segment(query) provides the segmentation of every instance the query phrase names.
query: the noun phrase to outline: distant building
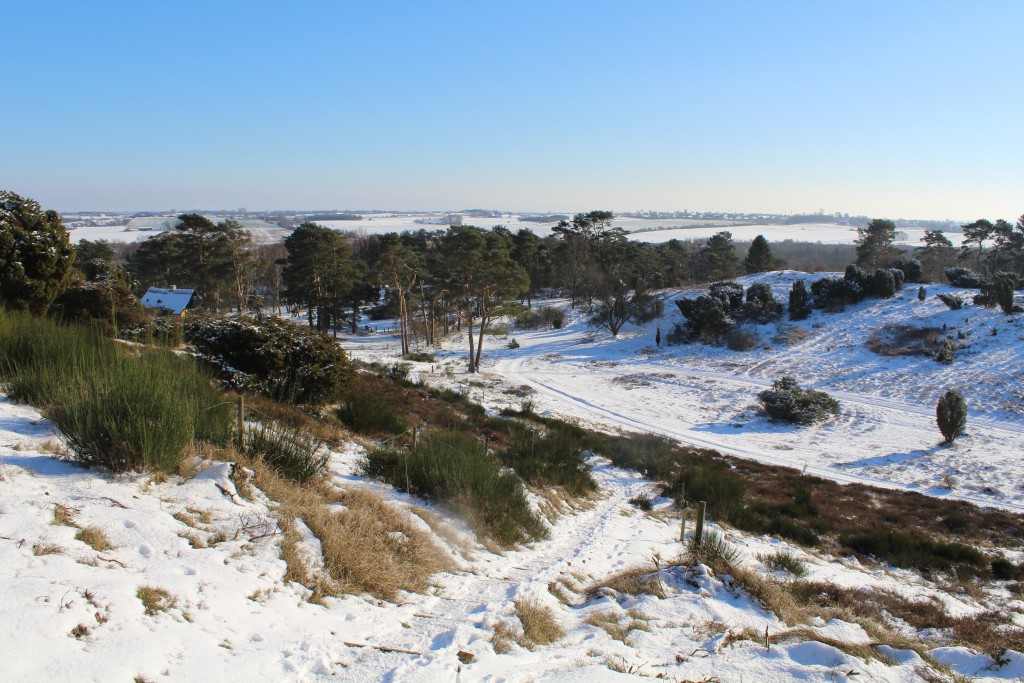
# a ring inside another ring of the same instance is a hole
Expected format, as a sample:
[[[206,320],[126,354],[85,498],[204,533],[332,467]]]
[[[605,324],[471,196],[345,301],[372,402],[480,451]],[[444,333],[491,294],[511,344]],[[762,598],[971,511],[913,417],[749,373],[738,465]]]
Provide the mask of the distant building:
[[[143,306],[147,311],[162,314],[183,317],[185,312],[192,300],[194,293],[194,289],[179,289],[172,287],[166,289],[151,287],[141,299]]]

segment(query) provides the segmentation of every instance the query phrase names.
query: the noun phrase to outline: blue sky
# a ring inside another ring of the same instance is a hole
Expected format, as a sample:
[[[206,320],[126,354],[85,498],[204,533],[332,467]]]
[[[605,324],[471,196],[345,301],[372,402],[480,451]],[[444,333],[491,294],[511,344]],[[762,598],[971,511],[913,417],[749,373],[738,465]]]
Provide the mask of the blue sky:
[[[480,207],[530,211],[623,210],[843,211],[895,218],[1015,218],[1024,212],[1024,73],[1024,2],[593,2],[61,2],[0,0],[5,27],[0,52],[8,92],[0,109],[0,185],[57,209],[314,208],[454,209]]]

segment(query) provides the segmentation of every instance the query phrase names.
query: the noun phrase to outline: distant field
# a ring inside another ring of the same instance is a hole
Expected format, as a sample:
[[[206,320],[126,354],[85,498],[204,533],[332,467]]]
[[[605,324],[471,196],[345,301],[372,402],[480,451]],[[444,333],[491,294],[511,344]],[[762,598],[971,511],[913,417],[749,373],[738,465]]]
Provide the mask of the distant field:
[[[761,233],[770,241],[818,242],[832,244],[853,244],[857,236],[856,229],[849,226],[826,223],[783,225],[748,224],[729,220],[710,221],[690,219],[649,219],[618,218],[612,224],[631,233],[631,239],[651,243],[661,243],[672,239],[689,240],[705,239],[722,230],[729,230],[736,241],[749,241]],[[363,220],[318,221],[323,225],[339,230],[360,232],[371,234],[421,230],[442,230],[448,226],[415,222],[441,219],[442,214],[364,214]],[[83,239],[117,242],[135,242],[157,235],[158,231],[125,231],[123,226],[80,227],[71,231],[71,239],[75,244]],[[556,222],[540,223],[520,220],[518,215],[496,218],[465,218],[463,223],[485,228],[502,225],[514,233],[524,228],[543,236],[549,235]],[[898,233],[898,243],[913,246],[920,244],[925,229],[900,229]],[[260,242],[283,241],[287,231],[254,231],[254,237]],[[961,233],[947,233],[950,240],[958,247],[962,239]]]

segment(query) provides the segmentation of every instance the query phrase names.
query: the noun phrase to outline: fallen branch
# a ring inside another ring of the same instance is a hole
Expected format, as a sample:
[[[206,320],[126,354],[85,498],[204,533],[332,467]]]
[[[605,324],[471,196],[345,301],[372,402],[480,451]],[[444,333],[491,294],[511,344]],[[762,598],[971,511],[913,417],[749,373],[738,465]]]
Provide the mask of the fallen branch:
[[[391,653],[399,653],[415,655],[422,655],[423,652],[385,646],[362,643],[347,642],[343,640],[343,644],[349,647],[362,648],[371,648],[382,652]]]
[[[220,490],[222,494],[229,498],[232,502],[238,505],[242,504],[236,500],[237,497],[235,493],[232,492],[218,482],[215,482],[215,486]]]
[[[122,562],[116,559],[112,558],[106,558],[101,556],[97,556],[99,560],[114,563],[119,565],[123,568],[126,568],[126,565]]]

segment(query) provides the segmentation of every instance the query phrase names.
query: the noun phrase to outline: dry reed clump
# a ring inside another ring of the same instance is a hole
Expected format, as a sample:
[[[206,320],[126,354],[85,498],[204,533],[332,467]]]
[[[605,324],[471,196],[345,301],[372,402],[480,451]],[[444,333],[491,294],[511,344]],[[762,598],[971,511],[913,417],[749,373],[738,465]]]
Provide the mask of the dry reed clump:
[[[588,599],[593,599],[601,596],[606,590],[610,589],[616,592],[632,596],[643,595],[652,595],[659,598],[665,598],[666,594],[660,580],[657,568],[653,570],[648,566],[638,566],[623,570],[606,579],[595,582],[585,589],[585,594]]]
[[[114,547],[103,530],[95,526],[91,526],[79,530],[75,535],[75,538],[85,543],[97,551],[104,551],[112,549]]]
[[[796,326],[787,329],[781,332],[774,338],[773,342],[780,344],[784,344],[788,346],[794,346],[804,341],[810,335],[806,328],[800,326]]]
[[[52,524],[59,526],[67,526],[69,527],[78,528],[78,524],[76,523],[72,509],[64,505],[56,504],[54,508],[54,518]]]
[[[522,635],[516,632],[514,628],[507,622],[502,621],[496,624],[493,630],[491,638],[492,646],[496,654],[506,654],[511,652],[515,643],[525,647]]]
[[[160,612],[165,612],[177,607],[177,598],[165,589],[153,586],[148,585],[137,588],[137,596],[143,604],[146,615],[153,616]]]
[[[818,634],[806,627],[800,627],[769,634],[766,644],[765,635],[748,628],[733,633],[727,642],[734,642],[740,640],[747,640],[768,645],[794,641],[801,642],[813,641],[830,646],[848,655],[866,661],[876,660],[890,666],[898,664],[895,660],[877,650],[874,643],[852,643],[828,637]]]
[[[280,548],[292,578],[313,589],[331,595],[343,592],[365,592],[384,599],[392,599],[399,590],[421,591],[425,589],[430,575],[447,567],[448,559],[427,534],[413,524],[408,515],[392,506],[380,495],[370,491],[352,489],[337,491],[325,485],[303,486],[283,478],[262,461],[242,458],[242,464],[254,472],[253,483],[271,499],[279,503],[282,529],[285,535]],[[320,541],[324,567],[330,580],[317,580],[301,560],[298,550],[301,539],[294,527],[299,518]],[[327,505],[341,502],[345,509],[332,511]]]
[[[50,555],[63,553],[63,548],[58,545],[50,543],[38,543],[33,545],[32,549],[33,551],[33,555],[38,556]]]
[[[259,418],[268,418],[310,435],[323,442],[337,444],[343,439],[345,433],[341,425],[326,414],[314,416],[304,409],[294,405],[280,402],[258,394],[245,394],[245,400],[247,408],[256,413]]]
[[[931,356],[941,347],[944,339],[944,334],[941,328],[933,327],[920,327],[912,325],[888,324],[878,330],[873,331],[866,343],[867,348],[874,353],[884,356]]]
[[[532,646],[550,644],[564,637],[565,632],[556,619],[554,611],[533,598],[515,601],[514,605],[515,613],[522,625],[524,640]]]
[[[611,637],[626,644],[630,633],[635,630],[650,632],[650,628],[647,624],[648,619],[635,610],[630,610],[624,615],[617,614],[615,610],[592,612],[586,619],[586,623],[602,629]]]

